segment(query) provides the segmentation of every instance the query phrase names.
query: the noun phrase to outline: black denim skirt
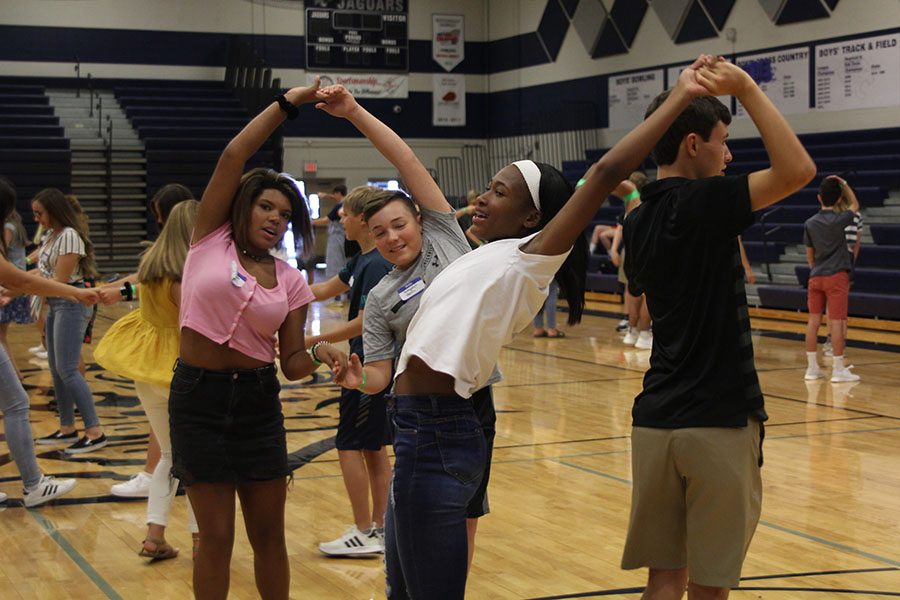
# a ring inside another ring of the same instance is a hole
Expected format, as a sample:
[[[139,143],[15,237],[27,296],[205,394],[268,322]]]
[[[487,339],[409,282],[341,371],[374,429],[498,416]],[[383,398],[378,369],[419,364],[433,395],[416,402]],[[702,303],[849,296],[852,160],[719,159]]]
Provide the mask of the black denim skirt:
[[[169,408],[173,461],[173,475],[187,485],[202,482],[243,482],[271,480],[291,475],[288,465],[284,422],[279,395],[280,388],[274,364],[256,369],[216,371],[195,367],[178,360],[170,388]]]

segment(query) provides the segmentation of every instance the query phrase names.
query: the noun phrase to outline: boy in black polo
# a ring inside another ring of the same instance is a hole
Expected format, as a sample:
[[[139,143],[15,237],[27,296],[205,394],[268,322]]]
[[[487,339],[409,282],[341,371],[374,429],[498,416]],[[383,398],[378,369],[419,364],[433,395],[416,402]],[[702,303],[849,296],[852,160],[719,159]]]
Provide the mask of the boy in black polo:
[[[343,479],[350,499],[354,522],[338,539],[319,544],[319,551],[330,556],[351,556],[376,554],[384,551],[384,516],[390,479],[390,465],[385,445],[391,443],[384,394],[366,395],[355,389],[342,388],[339,403],[339,422],[335,442]],[[378,188],[362,186],[352,190],[343,200],[341,222],[348,239],[359,242],[361,249],[334,278],[310,286],[318,301],[349,291],[350,303],[347,323],[320,335],[306,338],[307,346],[325,342],[350,340],[350,352],[363,356],[362,323],[368,293],[393,267],[376,249],[363,216],[366,204],[386,193]]]
[[[633,409],[632,455],[634,484],[630,525],[622,562],[623,569],[650,567],[645,598],[681,598],[687,585],[691,598],[724,598],[739,580],[742,563],[758,520],[761,504],[762,422],[766,419],[763,398],[755,370],[742,268],[737,237],[753,220],[752,214],[802,188],[814,176],[816,167],[783,117],[751,78],[739,67],[723,61],[711,68],[704,84],[714,95],[735,95],[760,130],[772,167],[743,176],[724,176],[731,155],[726,144],[730,111],[714,97],[695,98],[659,142],[652,153],[658,166],[657,180],[642,190],[642,204],[631,213],[623,229],[629,256],[625,269],[633,295],[645,294],[653,322],[654,340],[649,369]],[[648,116],[665,100],[665,92],[650,105]]]

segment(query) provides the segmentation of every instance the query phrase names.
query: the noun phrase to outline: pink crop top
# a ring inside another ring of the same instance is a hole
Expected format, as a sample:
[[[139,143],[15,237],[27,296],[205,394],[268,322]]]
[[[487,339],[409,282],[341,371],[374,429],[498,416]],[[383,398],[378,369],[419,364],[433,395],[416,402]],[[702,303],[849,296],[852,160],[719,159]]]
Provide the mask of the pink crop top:
[[[183,271],[181,294],[180,326],[189,328],[220,344],[224,344],[250,357],[267,362],[273,362],[275,358],[275,336],[289,312],[311,302],[315,298],[300,272],[281,260],[275,259],[277,285],[271,289],[264,288],[241,266],[232,234],[231,223],[227,222],[191,246]]]

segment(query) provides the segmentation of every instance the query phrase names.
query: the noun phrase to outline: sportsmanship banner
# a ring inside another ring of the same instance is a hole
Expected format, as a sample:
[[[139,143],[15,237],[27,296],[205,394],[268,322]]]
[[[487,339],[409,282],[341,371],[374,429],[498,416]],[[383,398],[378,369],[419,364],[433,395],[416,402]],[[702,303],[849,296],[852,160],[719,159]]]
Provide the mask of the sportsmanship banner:
[[[816,57],[815,70],[816,83],[815,92],[815,105],[818,110],[827,111],[892,106],[900,106],[900,34],[889,34],[824,45],[820,45],[815,48]]]
[[[662,69],[653,70],[608,77],[608,95],[609,129],[631,129],[643,121],[645,112],[651,101],[664,90],[664,73]]]
[[[743,56],[737,58],[737,64],[751,76],[782,114],[801,114],[809,111],[809,93],[810,85],[809,76],[810,54],[808,47],[798,47],[775,52]],[[747,113],[741,104],[737,102],[736,117],[748,117]]]
[[[379,98],[383,99],[390,98],[400,99],[408,97],[408,76],[403,75],[376,73],[363,74],[341,73],[310,73],[306,74],[308,84],[312,84],[316,75],[320,77],[322,87],[335,84],[344,85],[356,98]]]

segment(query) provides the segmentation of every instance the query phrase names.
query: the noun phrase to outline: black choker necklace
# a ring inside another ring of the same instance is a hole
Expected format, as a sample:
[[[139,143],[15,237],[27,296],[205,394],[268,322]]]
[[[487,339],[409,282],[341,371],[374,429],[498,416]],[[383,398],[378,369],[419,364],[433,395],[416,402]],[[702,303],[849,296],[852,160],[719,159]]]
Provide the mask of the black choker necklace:
[[[241,253],[245,256],[249,258],[258,263],[262,262],[267,259],[271,258],[271,254],[267,253],[263,254],[254,254],[248,251],[239,245],[236,244]]]

